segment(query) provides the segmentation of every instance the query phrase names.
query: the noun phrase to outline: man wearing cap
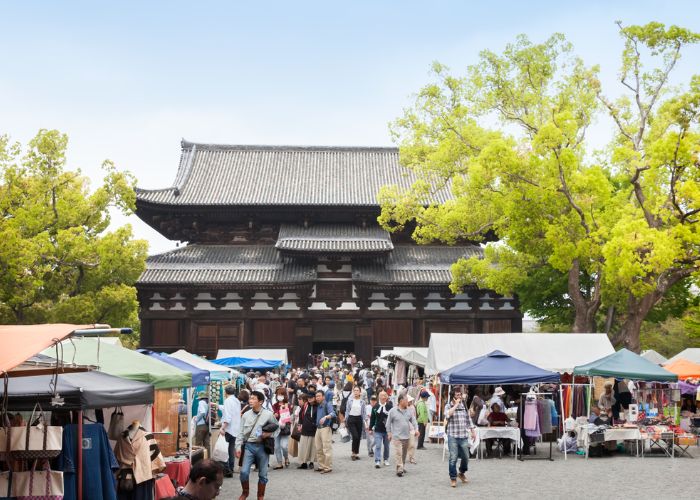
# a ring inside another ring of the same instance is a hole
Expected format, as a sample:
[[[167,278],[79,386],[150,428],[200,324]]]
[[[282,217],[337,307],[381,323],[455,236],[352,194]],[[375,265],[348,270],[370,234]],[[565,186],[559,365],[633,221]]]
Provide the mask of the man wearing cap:
[[[424,390],[420,394],[420,399],[416,405],[417,420],[418,424],[419,434],[417,446],[417,449],[422,450],[426,449],[424,443],[426,431],[426,427],[430,421],[430,417],[427,402],[429,398],[429,393]]]
[[[198,402],[196,418],[195,441],[195,445],[202,446],[210,453],[210,437],[209,420],[210,416],[209,397],[206,391],[201,391],[198,395]]]

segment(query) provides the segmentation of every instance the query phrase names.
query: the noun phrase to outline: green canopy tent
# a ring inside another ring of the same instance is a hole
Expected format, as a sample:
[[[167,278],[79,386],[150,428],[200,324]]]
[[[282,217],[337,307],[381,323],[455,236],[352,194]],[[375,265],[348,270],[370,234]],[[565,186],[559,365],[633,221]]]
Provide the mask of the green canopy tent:
[[[630,351],[624,348],[619,351],[587,364],[574,367],[573,374],[578,375],[609,377],[614,377],[620,379],[626,379],[646,381],[667,382],[675,382],[679,379],[677,375]]]
[[[189,387],[192,385],[192,377],[191,373],[177,368],[150,357],[126,348],[101,342],[94,338],[82,338],[62,342],[59,351],[59,357],[62,349],[63,363],[68,364],[73,363],[98,366],[98,370],[108,374],[128,379],[149,383],[156,389],[165,389]],[[47,355],[57,355],[54,348],[42,352]]]

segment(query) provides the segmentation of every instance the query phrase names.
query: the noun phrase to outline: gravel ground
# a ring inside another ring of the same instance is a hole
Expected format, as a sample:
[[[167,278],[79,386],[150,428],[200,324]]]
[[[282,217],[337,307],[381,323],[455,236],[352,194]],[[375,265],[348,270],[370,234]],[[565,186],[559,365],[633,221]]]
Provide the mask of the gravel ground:
[[[362,460],[354,462],[350,460],[350,444],[334,443],[334,471],[324,475],[306,470],[297,470],[294,462],[285,470],[270,470],[266,498],[273,500],[291,499],[320,500],[350,499],[354,500],[401,499],[431,500],[438,498],[473,496],[484,498],[494,497],[494,485],[499,485],[504,495],[498,494],[496,498],[519,499],[589,499],[595,497],[682,499],[698,498],[697,485],[692,479],[697,478],[700,465],[700,449],[692,446],[690,451],[697,459],[652,457],[640,458],[617,455],[611,457],[586,459],[571,455],[566,462],[558,451],[553,451],[554,462],[536,460],[521,462],[514,459],[470,460],[468,476],[470,482],[465,485],[459,482],[456,489],[450,488],[447,470],[447,458],[442,462],[442,445],[426,444],[427,450],[417,450],[417,465],[408,465],[406,475],[400,478],[395,475],[394,465],[375,469],[373,459],[366,456],[366,446],[364,440],[361,444]],[[237,472],[232,479],[225,479],[219,499],[237,499],[241,490]],[[251,498],[255,499],[257,473],[251,472]]]

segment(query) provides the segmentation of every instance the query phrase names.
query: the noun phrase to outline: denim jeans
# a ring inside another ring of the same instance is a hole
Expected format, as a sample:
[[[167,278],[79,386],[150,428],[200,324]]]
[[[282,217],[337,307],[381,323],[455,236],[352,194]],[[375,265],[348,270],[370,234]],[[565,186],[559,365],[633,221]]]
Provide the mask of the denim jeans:
[[[229,458],[227,464],[228,468],[228,472],[234,472],[234,468],[236,460],[235,453],[235,442],[236,438],[227,432],[224,435],[225,439],[228,444],[228,450]]]
[[[275,455],[278,465],[284,465],[284,461],[288,460],[288,447],[289,435],[285,435],[277,434],[274,439],[275,443]]]
[[[389,456],[390,452],[389,447],[389,441],[387,433],[378,432],[374,432],[374,456],[375,462],[381,461],[382,457],[382,444],[384,447],[383,454],[383,458],[385,461],[389,460]]]
[[[469,443],[468,438],[458,438],[448,435],[449,465],[449,475],[451,479],[457,479],[457,470],[456,465],[458,458],[461,459],[459,470],[460,473],[465,473],[468,469]]]
[[[266,454],[263,443],[245,443],[245,450],[243,464],[240,470],[240,481],[245,482],[249,481],[250,470],[254,462],[255,463],[258,471],[258,481],[263,484],[267,484],[268,480],[267,476],[269,456]]]

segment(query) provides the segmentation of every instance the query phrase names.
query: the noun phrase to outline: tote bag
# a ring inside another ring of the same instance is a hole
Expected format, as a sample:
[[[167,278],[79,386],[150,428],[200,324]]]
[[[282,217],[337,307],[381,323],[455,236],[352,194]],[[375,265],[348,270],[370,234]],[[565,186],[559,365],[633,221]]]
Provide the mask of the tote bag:
[[[63,473],[60,471],[53,471],[47,468],[43,470],[32,470],[24,472],[12,472],[12,490],[15,497],[19,500],[62,500],[64,492]]]
[[[117,407],[114,412],[111,416],[109,425],[108,430],[108,439],[116,441],[119,439],[125,428],[124,421],[124,415],[121,407]]]
[[[63,428],[59,426],[49,426],[41,405],[37,404],[26,426],[18,427],[11,427],[7,426],[0,428],[0,443],[6,443],[9,437],[9,451],[13,458],[29,460],[43,458],[55,458],[60,454],[62,447],[62,436]],[[6,447],[0,444],[0,456],[4,456]],[[32,425],[39,409],[38,417],[39,421],[37,425]]]

